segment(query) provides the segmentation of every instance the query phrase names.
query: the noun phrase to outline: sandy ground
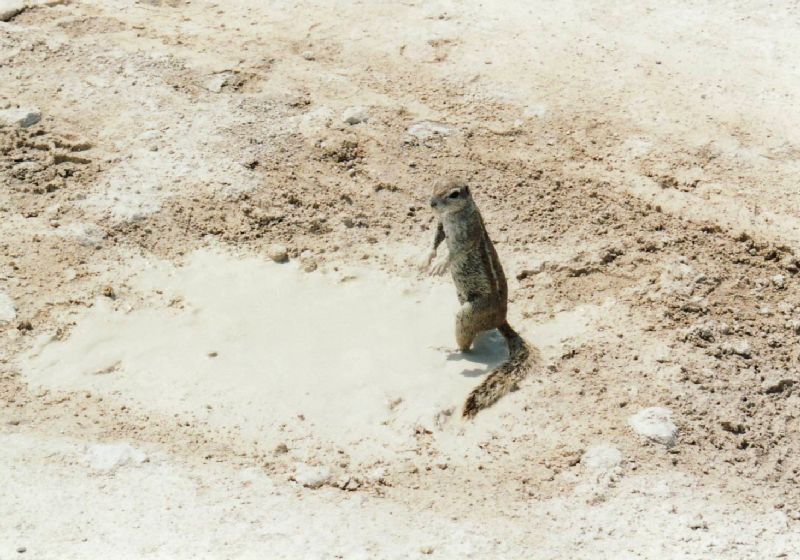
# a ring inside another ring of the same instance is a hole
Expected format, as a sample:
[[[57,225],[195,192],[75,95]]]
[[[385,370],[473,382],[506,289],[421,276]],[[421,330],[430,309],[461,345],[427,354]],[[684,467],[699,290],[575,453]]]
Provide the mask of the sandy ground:
[[[0,558],[321,558],[800,558],[799,289],[800,173],[800,9],[792,2],[293,2],[173,0],[38,2],[0,1],[0,120]],[[448,278],[430,278],[418,268],[432,240],[433,218],[426,203],[431,181],[447,172],[469,179],[510,280],[510,322],[542,352],[543,364],[513,393],[469,423],[458,418],[462,399],[507,352],[498,333],[487,333],[468,357],[455,352],[452,328],[456,300]],[[273,262],[279,244],[287,249],[288,263]]]

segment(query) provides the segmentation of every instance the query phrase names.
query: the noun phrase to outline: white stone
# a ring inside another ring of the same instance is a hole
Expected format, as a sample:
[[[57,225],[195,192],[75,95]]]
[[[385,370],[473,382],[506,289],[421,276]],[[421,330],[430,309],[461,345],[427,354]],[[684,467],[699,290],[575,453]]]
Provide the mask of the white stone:
[[[421,140],[425,140],[437,136],[449,136],[455,132],[455,128],[449,125],[443,123],[432,121],[419,121],[421,122],[415,123],[408,128],[407,133],[412,136]]]
[[[224,87],[228,82],[230,78],[231,74],[226,72],[216,74],[209,79],[206,83],[206,89],[213,93],[220,93]]]
[[[293,478],[297,483],[309,488],[319,488],[331,480],[331,473],[329,468],[324,466],[313,466],[302,463],[296,463]]]
[[[585,452],[581,459],[581,464],[589,470],[595,472],[607,472],[617,468],[621,464],[622,456],[620,450],[615,447],[608,444],[603,443],[591,447]]]
[[[379,466],[372,469],[366,474],[365,479],[369,482],[375,484],[380,483],[385,477],[387,473],[386,468]]]
[[[353,125],[368,121],[369,117],[367,110],[363,107],[348,107],[342,114],[342,121],[350,125]]]
[[[0,292],[0,323],[14,320],[16,317],[16,309],[12,300],[8,295],[3,292]]]
[[[287,247],[279,243],[275,243],[268,246],[267,250],[267,254],[269,258],[273,261],[277,263],[283,263],[288,262],[289,259]]]
[[[678,429],[672,420],[673,413],[670,409],[659,407],[649,407],[642,410],[629,418],[629,424],[637,434],[664,445],[670,447],[676,443],[678,434]]]
[[[120,442],[109,444],[96,444],[89,447],[86,452],[85,456],[88,461],[91,468],[99,471],[108,472],[129,464],[141,464],[147,460],[146,454],[134,448],[126,442]]]
[[[731,351],[735,354],[747,358],[752,355],[751,348],[747,340],[741,340],[731,346]]]
[[[0,110],[0,125],[11,126],[18,126],[24,128],[32,126],[41,120],[41,112],[36,109],[30,108],[10,108],[8,109]]]
[[[27,7],[25,2],[22,0],[0,0],[0,21],[8,21],[23,11]]]

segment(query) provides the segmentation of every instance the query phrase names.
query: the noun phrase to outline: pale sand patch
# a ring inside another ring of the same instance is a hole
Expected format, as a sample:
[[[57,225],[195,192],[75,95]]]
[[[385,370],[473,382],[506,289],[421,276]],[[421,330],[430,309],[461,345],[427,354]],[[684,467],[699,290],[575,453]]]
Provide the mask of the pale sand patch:
[[[417,428],[463,435],[465,430],[474,437],[498,427],[498,414],[520,412],[514,394],[480,417],[478,423],[465,425],[460,419],[460,408],[466,396],[494,366],[507,358],[507,346],[496,331],[484,334],[469,355],[455,351],[453,325],[458,303],[449,280],[414,281],[368,270],[306,274],[293,263],[281,265],[257,258],[240,258],[204,250],[189,256],[183,266],[144,260],[132,261],[127,290],[116,300],[101,297],[80,317],[65,340],[44,337],[19,363],[30,382],[50,388],[108,394],[141,408],[188,415],[219,427],[237,427],[244,435],[268,446],[307,435],[347,449],[352,460],[359,462],[385,460],[413,444]],[[545,356],[556,351],[564,340],[583,331],[597,308],[577,308],[526,330],[541,346]],[[439,444],[459,450],[464,446],[447,437]]]
[[[317,437],[340,445],[372,447],[411,438],[415,424],[431,425],[443,411],[456,410],[483,375],[508,354],[497,332],[483,337],[469,357],[454,351],[453,324],[457,303],[452,286],[447,283],[410,284],[378,272],[359,271],[353,279],[341,281],[330,275],[302,273],[294,264],[280,265],[254,258],[239,259],[206,250],[191,256],[181,268],[161,262],[141,269],[130,278],[131,289],[163,302],[127,308],[132,297],[115,301],[102,297],[81,317],[65,341],[47,340],[22,360],[23,369],[32,382],[57,389],[117,393],[151,409],[192,414],[217,425],[239,425],[245,434],[269,443],[282,437],[276,431],[278,423],[296,423],[299,414]]]

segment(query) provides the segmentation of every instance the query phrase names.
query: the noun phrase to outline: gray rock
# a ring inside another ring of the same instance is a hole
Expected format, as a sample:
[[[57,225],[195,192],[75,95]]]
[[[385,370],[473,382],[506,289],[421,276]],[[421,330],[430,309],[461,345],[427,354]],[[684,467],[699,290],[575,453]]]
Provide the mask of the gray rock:
[[[10,108],[8,109],[0,110],[0,125],[7,126],[18,126],[24,128],[26,128],[34,125],[40,121],[42,116],[41,112],[36,109],[30,108]]]
[[[342,121],[350,125],[354,125],[368,121],[369,117],[367,110],[363,107],[348,107],[342,114]]]
[[[629,424],[637,434],[651,440],[669,447],[673,446],[677,442],[678,429],[672,420],[673,413],[670,409],[659,407],[649,407],[642,410],[628,419]]]

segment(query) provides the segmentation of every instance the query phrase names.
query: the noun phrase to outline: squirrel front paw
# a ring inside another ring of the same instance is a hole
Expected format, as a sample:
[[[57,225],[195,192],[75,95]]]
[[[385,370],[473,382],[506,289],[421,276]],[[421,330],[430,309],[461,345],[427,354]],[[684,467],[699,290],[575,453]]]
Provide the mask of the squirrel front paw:
[[[445,255],[436,260],[429,268],[429,274],[437,276],[443,275],[447,270],[449,266],[450,262],[449,255]]]
[[[429,271],[432,262],[436,255],[436,251],[431,251],[422,258],[418,264],[419,270],[423,272]]]

